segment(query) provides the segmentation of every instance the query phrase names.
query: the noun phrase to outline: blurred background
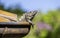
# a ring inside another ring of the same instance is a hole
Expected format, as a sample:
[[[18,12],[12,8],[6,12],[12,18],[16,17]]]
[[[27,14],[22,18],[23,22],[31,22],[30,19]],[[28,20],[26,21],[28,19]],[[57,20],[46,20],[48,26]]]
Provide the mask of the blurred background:
[[[37,12],[38,12],[33,20],[34,25],[35,23],[34,28],[31,28],[30,33],[26,36],[22,38],[60,38],[60,0],[0,0],[0,10],[3,10],[17,14],[19,16],[20,16],[24,13],[35,10],[37,10]]]

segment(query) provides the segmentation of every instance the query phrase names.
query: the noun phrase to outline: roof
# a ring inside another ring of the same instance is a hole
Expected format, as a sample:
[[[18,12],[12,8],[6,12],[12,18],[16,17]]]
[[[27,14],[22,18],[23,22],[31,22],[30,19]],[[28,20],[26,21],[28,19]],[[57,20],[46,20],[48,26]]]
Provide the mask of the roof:
[[[17,20],[17,15],[13,13],[8,12],[6,11],[0,10],[0,17],[2,17],[12,20]]]

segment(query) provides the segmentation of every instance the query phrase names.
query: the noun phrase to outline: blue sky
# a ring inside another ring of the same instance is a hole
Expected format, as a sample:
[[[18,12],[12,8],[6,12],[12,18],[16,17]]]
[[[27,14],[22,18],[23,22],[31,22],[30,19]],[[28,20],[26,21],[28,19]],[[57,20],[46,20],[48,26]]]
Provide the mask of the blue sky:
[[[39,10],[37,9],[44,11],[44,12],[48,10],[57,9],[55,8],[60,7],[60,0],[1,0],[1,2],[5,4],[5,7],[9,7],[11,4],[13,6],[17,4],[21,5],[22,8],[28,10],[28,11],[33,10]]]

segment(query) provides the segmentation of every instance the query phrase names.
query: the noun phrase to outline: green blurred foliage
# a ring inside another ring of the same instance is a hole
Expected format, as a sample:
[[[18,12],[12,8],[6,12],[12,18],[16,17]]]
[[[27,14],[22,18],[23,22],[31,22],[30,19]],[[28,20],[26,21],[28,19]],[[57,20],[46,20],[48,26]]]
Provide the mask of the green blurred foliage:
[[[32,27],[30,31],[30,33],[26,36],[22,38],[60,38],[60,13],[59,9],[56,10],[50,10],[46,13],[48,14],[44,14],[41,12],[37,13],[37,14],[33,20],[34,24],[35,24],[33,29]],[[52,26],[52,30],[51,31],[45,30],[38,30],[38,28],[36,24],[38,21],[41,22],[47,23],[48,24]]]
[[[4,4],[0,3],[0,10],[6,10],[4,8]]]
[[[0,10],[8,11],[9,12],[17,14],[19,16],[20,16],[24,13],[26,12],[17,4],[14,9],[13,7],[12,9],[12,6],[10,6],[10,7],[6,9],[4,8],[4,4],[0,3]]]

